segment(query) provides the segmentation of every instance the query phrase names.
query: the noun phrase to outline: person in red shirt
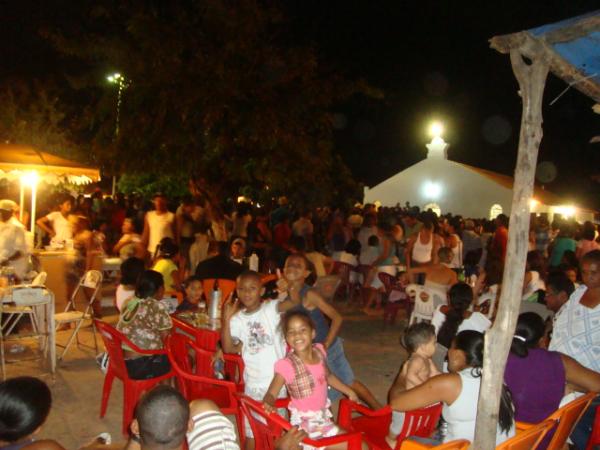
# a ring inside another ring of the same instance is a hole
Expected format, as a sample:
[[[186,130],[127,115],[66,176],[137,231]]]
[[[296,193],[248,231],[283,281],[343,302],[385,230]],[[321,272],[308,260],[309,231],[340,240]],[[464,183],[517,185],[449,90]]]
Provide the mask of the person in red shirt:
[[[498,257],[503,263],[505,260],[506,252],[507,248],[508,234],[508,218],[505,214],[500,214],[495,218],[496,225],[496,229],[492,239],[490,251],[491,255]]]

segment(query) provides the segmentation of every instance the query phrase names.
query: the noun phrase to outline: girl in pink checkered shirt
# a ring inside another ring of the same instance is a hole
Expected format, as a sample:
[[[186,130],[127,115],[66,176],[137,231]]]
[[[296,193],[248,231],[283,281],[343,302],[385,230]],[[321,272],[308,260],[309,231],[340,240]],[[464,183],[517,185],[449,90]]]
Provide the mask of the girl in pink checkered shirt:
[[[284,316],[281,323],[285,339],[290,349],[286,357],[278,361],[275,365],[275,374],[270,386],[263,400],[265,409],[269,412],[275,412],[274,404],[277,394],[285,383],[291,399],[289,406],[291,424],[298,426],[308,433],[311,439],[336,435],[341,429],[331,420],[330,403],[327,396],[327,390],[329,385],[346,395],[352,400],[357,401],[356,393],[328,370],[326,363],[326,350],[322,344],[312,344],[316,334],[313,322],[304,311],[289,311]]]

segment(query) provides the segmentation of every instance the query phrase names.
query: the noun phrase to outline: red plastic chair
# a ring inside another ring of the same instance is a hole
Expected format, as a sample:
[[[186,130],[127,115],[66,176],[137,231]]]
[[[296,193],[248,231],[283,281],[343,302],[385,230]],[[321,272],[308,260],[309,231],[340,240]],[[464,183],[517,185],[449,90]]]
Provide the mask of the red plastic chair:
[[[169,360],[177,378],[179,388],[183,396],[189,401],[197,399],[210,399],[217,405],[223,414],[235,416],[241,443],[245,440],[244,424],[238,400],[235,395],[238,388],[236,382],[216,379],[212,374],[212,363],[210,370],[211,376],[204,376],[199,374],[206,370],[205,360],[206,356],[206,351],[184,336],[173,334],[167,338],[166,345]],[[192,364],[193,360],[201,362],[193,369]]]
[[[262,403],[256,401],[242,394],[238,394],[240,404],[244,415],[248,420],[254,436],[255,442],[255,450],[276,450],[275,442],[279,438],[292,427],[290,423],[276,413],[268,414],[264,409]],[[313,447],[322,448],[340,443],[347,443],[347,450],[360,450],[362,441],[360,433],[350,432],[331,437],[322,438],[317,440],[306,438],[301,442]]]
[[[388,321],[392,324],[394,324],[399,309],[404,306],[408,318],[410,317],[411,311],[411,305],[410,298],[403,287],[399,283],[397,279],[393,275],[383,272],[378,273],[378,277],[384,286],[386,296],[388,300],[384,308],[384,322]],[[401,298],[393,303],[389,301],[391,294],[396,291],[401,292]]]
[[[339,425],[349,431],[362,432],[365,440],[373,449],[391,450],[385,439],[388,434],[392,419],[392,410],[389,405],[381,409],[375,411],[347,399],[342,399],[339,406],[338,417]],[[430,437],[438,422],[442,409],[442,404],[438,403],[425,408],[405,412],[403,427],[398,435],[395,449],[399,450],[402,442],[407,436]],[[359,413],[360,417],[353,417],[353,413]]]
[[[231,280],[225,279],[206,279],[202,281],[204,294],[208,305],[210,304],[211,294],[214,287],[215,281],[217,281],[219,287],[222,292],[222,301],[223,303],[236,288],[236,282]]]
[[[172,333],[180,333],[192,338],[197,345],[202,348],[211,352],[216,351],[217,345],[220,339],[220,331],[207,328],[198,328],[183,320],[178,318],[177,315],[172,315],[172,320],[173,326]]]
[[[600,406],[596,407],[594,422],[591,435],[590,436],[586,446],[586,450],[593,450],[595,446],[600,446]]]
[[[168,353],[164,350],[143,350],[138,347],[112,326],[102,321],[95,319],[94,322],[103,340],[107,352],[109,356],[109,362],[104,382],[101,404],[100,418],[105,416],[113,382],[116,377],[123,382],[123,415],[122,430],[123,434],[127,434],[129,426],[133,418],[136,404],[142,393],[150,389],[162,381],[175,376],[175,374],[172,370],[167,374],[154,378],[146,380],[136,380],[130,378],[125,364],[122,346],[124,345],[137,353],[147,355],[159,355]]]
[[[215,352],[208,351],[194,343],[188,336],[178,333],[172,333],[170,337],[167,341],[167,349],[177,361],[179,366],[184,370],[193,374],[207,377],[214,378],[213,356]],[[223,354],[224,368],[224,375],[226,380],[234,382],[239,392],[244,392],[243,372],[245,367],[241,356],[233,354]]]
[[[437,446],[430,446],[413,441],[408,440],[404,440],[399,450],[468,450],[470,445],[470,441],[463,439],[458,440],[454,440]]]
[[[338,261],[334,261],[334,265],[332,270],[332,274],[338,275],[340,279],[340,283],[333,298],[343,296],[348,302],[352,302],[354,291],[354,285],[350,281],[350,274],[354,267],[351,264]]]

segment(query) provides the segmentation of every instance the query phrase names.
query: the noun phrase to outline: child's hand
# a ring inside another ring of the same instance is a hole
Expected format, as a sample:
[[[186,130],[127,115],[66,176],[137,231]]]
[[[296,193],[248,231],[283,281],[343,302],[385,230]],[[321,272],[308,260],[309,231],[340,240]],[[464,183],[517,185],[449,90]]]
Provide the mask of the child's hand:
[[[276,412],[276,408],[272,404],[265,402],[263,402],[263,407],[266,412],[270,414]]]
[[[234,302],[233,297],[234,293],[232,291],[223,305],[223,319],[228,322],[230,321],[232,317],[239,309],[239,303],[236,299]]]
[[[215,352],[211,357],[211,362],[213,365],[218,361],[224,361],[223,356],[223,352],[221,348],[218,348]]]
[[[347,395],[350,400],[354,402],[358,402],[359,400],[358,396],[357,395],[354,390],[350,389],[349,390],[347,394]]]
[[[287,280],[283,277],[280,269],[277,269],[276,274],[277,272],[277,283],[276,281],[277,291],[280,293],[287,293],[287,292],[289,288],[289,284]]]

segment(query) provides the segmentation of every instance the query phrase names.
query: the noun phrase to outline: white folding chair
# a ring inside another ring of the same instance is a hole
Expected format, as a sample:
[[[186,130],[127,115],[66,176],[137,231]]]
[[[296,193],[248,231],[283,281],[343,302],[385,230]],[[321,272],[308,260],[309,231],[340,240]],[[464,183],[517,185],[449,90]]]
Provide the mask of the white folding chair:
[[[423,285],[411,284],[407,286],[406,291],[409,296],[414,299],[414,307],[409,322],[409,326],[418,321],[426,321],[430,322],[432,320],[434,311],[434,305],[433,296]]]
[[[93,304],[102,285],[103,276],[101,271],[96,270],[89,270],[82,276],[67,305],[64,312],[55,314],[55,320],[57,331],[60,326],[68,324],[74,324],[75,328],[65,345],[58,344],[56,345],[65,348],[57,360],[61,361],[75,339],[78,346],[83,344],[79,340],[78,333],[85,320],[91,320],[92,331],[94,342],[94,349],[98,354],[98,347],[95,326],[93,320]],[[76,302],[78,296],[80,292],[87,296],[85,288],[93,290],[83,311],[77,309]]]
[[[0,317],[8,312],[12,320],[12,324],[7,333],[0,333],[0,355],[3,378],[5,375],[5,367],[4,342],[10,340],[29,339],[35,337],[39,337],[39,347],[45,359],[49,350],[54,354],[50,346],[50,339],[53,332],[50,325],[52,322],[45,312],[41,314],[38,312],[40,307],[45,307],[54,302],[54,296],[52,292],[43,286],[14,286],[11,290],[10,297],[15,306],[10,306],[2,302],[0,308]],[[9,335],[16,323],[24,314],[28,314],[31,320],[32,328],[32,333],[21,333]],[[51,360],[51,371],[54,372],[54,365]]]

